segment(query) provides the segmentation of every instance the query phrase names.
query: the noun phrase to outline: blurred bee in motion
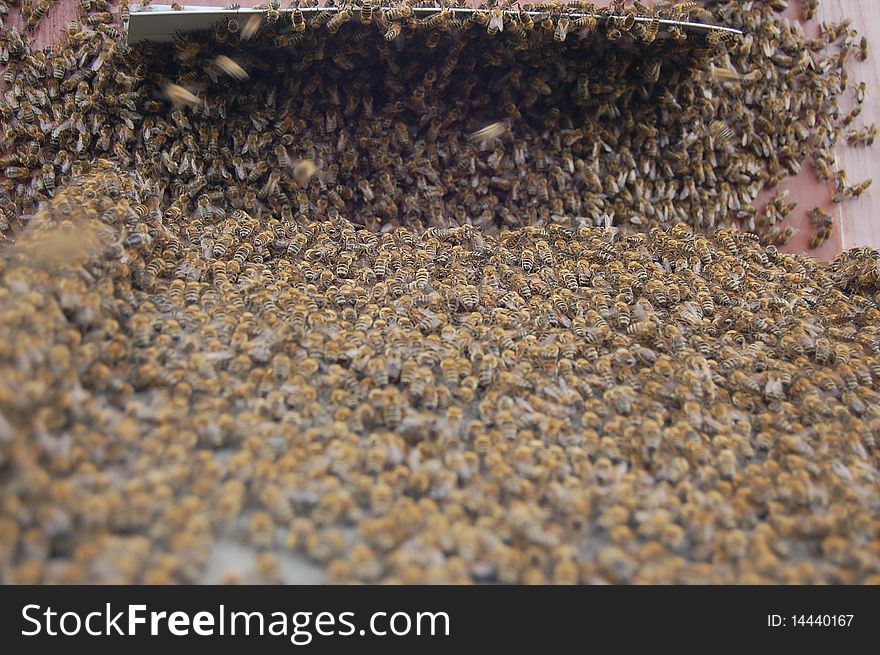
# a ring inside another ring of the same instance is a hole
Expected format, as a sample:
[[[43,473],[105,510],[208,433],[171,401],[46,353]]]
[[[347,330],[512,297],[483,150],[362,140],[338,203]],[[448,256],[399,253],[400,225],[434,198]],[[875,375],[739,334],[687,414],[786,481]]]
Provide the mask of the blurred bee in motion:
[[[239,80],[246,80],[249,76],[245,69],[232,59],[225,55],[218,55],[214,60],[215,65],[227,74]]]
[[[181,85],[171,83],[166,85],[164,92],[166,97],[174,104],[178,106],[184,106],[195,107],[199,105],[200,101],[197,96]]]
[[[306,187],[317,171],[317,167],[312,160],[305,159],[296,161],[293,166],[292,176],[297,185],[301,187]]]
[[[250,17],[242,28],[241,27],[240,38],[241,42],[246,42],[255,36],[261,27],[263,18],[262,14],[255,14]]]

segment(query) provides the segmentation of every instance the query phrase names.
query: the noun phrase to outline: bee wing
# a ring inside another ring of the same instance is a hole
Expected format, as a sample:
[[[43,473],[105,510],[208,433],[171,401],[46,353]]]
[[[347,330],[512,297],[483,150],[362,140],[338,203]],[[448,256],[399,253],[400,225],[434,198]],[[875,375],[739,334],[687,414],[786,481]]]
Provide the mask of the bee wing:
[[[783,385],[781,379],[775,378],[777,379],[771,378],[766,383],[764,391],[766,396],[781,395],[783,392]]]
[[[92,63],[90,67],[93,72],[97,72],[104,64],[107,59],[109,51],[105,50],[98,55]]]

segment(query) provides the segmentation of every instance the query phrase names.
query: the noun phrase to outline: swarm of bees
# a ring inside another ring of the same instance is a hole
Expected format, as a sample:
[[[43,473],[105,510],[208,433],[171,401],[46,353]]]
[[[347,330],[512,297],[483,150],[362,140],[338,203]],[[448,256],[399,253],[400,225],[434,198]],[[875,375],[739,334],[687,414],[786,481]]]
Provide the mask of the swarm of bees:
[[[848,22],[822,26],[822,38],[811,42],[762,3],[740,11],[734,3],[662,3],[655,6],[580,3],[514,8],[489,4],[472,14],[457,14],[452,6],[425,18],[406,5],[349,4],[337,11],[302,11],[296,3],[283,13],[276,2],[263,6],[263,12],[219,26],[212,35],[180,35],[175,53],[125,47],[103,3],[84,0],[82,22],[71,26],[68,43],[32,53],[17,31],[5,30],[3,50],[10,62],[0,113],[8,119],[2,168],[8,176],[0,192],[4,224],[13,227],[53,190],[42,183],[49,166],[60,184],[69,179],[70,160],[112,154],[122,162],[143,160],[150,176],[167,176],[170,162],[177,162],[163,198],[188,197],[184,211],[193,211],[200,196],[224,193],[259,218],[288,209],[313,221],[340,213],[373,230],[400,224],[416,230],[472,224],[491,234],[503,228],[550,223],[573,228],[611,222],[626,233],[685,222],[704,232],[732,224],[759,235],[765,244],[785,245],[788,237],[758,214],[752,205],[760,190],[772,188],[811,159],[821,179],[833,178],[834,144],[873,145],[876,127],[854,124],[855,116],[841,112],[837,99],[853,86],[847,71],[849,53],[867,51]],[[730,25],[745,32],[742,40],[722,32],[684,34],[683,40],[659,27],[661,19],[689,19]],[[316,161],[321,172],[309,186],[297,183],[289,164],[298,160]],[[857,198],[870,184],[866,179],[835,191],[839,201]],[[821,244],[827,231],[817,231],[813,243]],[[233,81],[231,92],[219,77]]]
[[[308,561],[333,582],[714,582],[876,582],[880,573],[876,512],[880,384],[880,252],[866,249],[843,254],[829,267],[758,244],[758,237],[728,229],[706,236],[683,224],[629,236],[611,228],[521,227],[488,236],[472,226],[374,232],[343,218],[318,221],[258,219],[242,208],[218,218],[162,206],[156,182],[109,160],[97,160],[40,207],[7,253],[0,294],[0,466],[4,467],[0,574],[5,582],[195,582],[212,566],[215,542],[237,542],[254,554],[253,567],[229,573],[229,580],[286,581],[280,558]],[[61,252],[47,245],[57,235],[79,235],[73,247]]]
[[[0,110],[6,127],[0,205],[8,238],[0,259],[0,581],[40,583],[187,583],[204,581],[229,543],[253,557],[217,581],[291,582],[292,563],[306,563],[330,582],[469,583],[880,583],[877,507],[880,419],[880,252],[865,248],[841,254],[829,267],[779,250],[794,199],[780,192],[759,215],[748,207],[755,193],[792,172],[785,147],[821,155],[842,132],[829,105],[846,89],[844,60],[811,46],[766,7],[719,1],[705,11],[680,2],[650,9],[615,1],[593,26],[554,4],[539,16],[488,6],[470,22],[442,12],[426,24],[409,6],[365,3],[355,12],[283,12],[270,2],[259,25],[221,25],[212,35],[180,37],[171,55],[128,50],[107,20],[72,26],[67,45],[38,52],[16,46]],[[632,34],[628,10],[658,18],[704,17],[745,28],[745,42]],[[856,38],[840,26],[823,31],[831,42]],[[579,47],[597,28],[607,31],[601,46]],[[830,234],[831,216],[815,210],[815,228]],[[858,187],[836,174],[840,194]]]

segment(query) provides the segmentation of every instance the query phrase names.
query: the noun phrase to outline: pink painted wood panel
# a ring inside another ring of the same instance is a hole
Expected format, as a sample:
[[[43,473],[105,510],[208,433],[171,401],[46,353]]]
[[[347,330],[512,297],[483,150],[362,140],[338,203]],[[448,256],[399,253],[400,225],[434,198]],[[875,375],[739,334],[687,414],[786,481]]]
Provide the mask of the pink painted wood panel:
[[[763,193],[755,203],[759,210],[775,193],[788,189],[800,205],[785,222],[798,230],[784,250],[791,252],[802,252],[821,260],[830,260],[844,248],[869,245],[880,248],[880,219],[876,218],[880,203],[880,174],[877,187],[870,190],[860,199],[841,205],[831,204],[832,190],[830,185],[817,181],[811,165],[805,165],[797,177],[786,180],[778,189]],[[836,21],[848,16],[880,49],[880,4],[875,0],[822,0],[818,20]],[[41,48],[58,40],[67,22],[79,19],[80,9],[78,0],[59,0],[53,2],[36,33],[32,35],[32,47]],[[871,176],[880,164],[880,149],[850,148],[843,144],[838,148],[837,157],[839,166],[847,170],[851,183]],[[855,64],[851,84],[855,85],[863,79],[869,83],[869,93],[859,123],[869,124],[877,120],[880,112],[880,75],[875,65],[876,53],[872,51],[869,62]],[[813,231],[808,213],[816,205],[835,214],[834,235],[819,249],[809,250],[809,242]],[[185,4],[193,6],[222,6],[226,0],[187,0]],[[800,20],[800,0],[791,0],[787,15],[793,20]],[[7,25],[21,27],[18,9],[12,6]],[[818,21],[805,24],[805,29],[812,37],[818,33]],[[260,3],[256,0],[239,0],[242,7],[251,7]],[[138,0],[132,0],[133,8]]]
[[[39,28],[30,36],[31,49],[39,49],[56,42],[62,38],[62,33],[69,21],[78,21],[81,12],[79,0],[54,0],[39,24]],[[21,32],[24,28],[24,23],[21,19],[19,7],[10,7],[10,12],[7,27],[17,27]]]
[[[794,227],[797,231],[788,244],[781,251],[807,254],[821,261],[829,261],[843,250],[841,235],[840,217],[836,206],[832,203],[833,191],[831,184],[823,182],[817,179],[812,165],[804,165],[798,175],[787,179],[776,189],[766,191],[759,195],[754,204],[759,211],[777,194],[789,189],[791,197],[798,201],[798,206],[786,220],[784,225]],[[814,249],[809,248],[814,231],[809,213],[814,207],[818,207],[836,217],[832,236],[820,248]],[[800,0],[790,3],[785,15],[791,20],[800,21]],[[814,20],[804,24],[804,29],[808,36],[813,37],[818,36],[818,22]]]
[[[880,248],[880,147],[870,148],[842,147],[837,152],[837,165],[846,171],[851,184],[867,178],[875,178],[875,183],[868,192],[859,199],[842,205],[842,236],[844,248],[867,246]],[[877,65],[880,46],[880,3],[875,0],[822,0],[822,18],[830,23],[850,18],[854,27],[867,36],[871,46],[870,55],[867,61],[854,63],[852,85],[864,80],[868,87],[868,95],[859,117],[854,124],[855,128],[880,122],[880,72]],[[852,100],[846,106],[847,110],[852,104]]]

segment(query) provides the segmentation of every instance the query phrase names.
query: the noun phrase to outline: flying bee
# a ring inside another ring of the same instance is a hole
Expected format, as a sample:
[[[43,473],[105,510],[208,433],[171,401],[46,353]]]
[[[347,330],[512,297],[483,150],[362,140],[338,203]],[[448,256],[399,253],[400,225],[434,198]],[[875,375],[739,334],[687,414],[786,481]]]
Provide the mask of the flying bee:
[[[241,42],[246,42],[256,35],[260,28],[262,23],[262,14],[253,14],[248,20],[241,30],[240,38]]]
[[[166,97],[176,106],[182,106],[197,107],[200,102],[199,98],[184,87],[176,84],[170,83],[165,86],[164,92]]]
[[[245,69],[232,59],[225,55],[218,55],[214,60],[215,65],[229,75],[238,80],[243,80],[248,79],[249,76]]]
[[[317,168],[313,160],[303,159],[295,162],[293,166],[293,170],[292,175],[295,182],[301,187],[305,187],[317,171]]]
[[[488,141],[498,137],[504,133],[508,128],[506,121],[498,121],[476,131],[470,134],[468,137],[471,141],[479,142]]]

